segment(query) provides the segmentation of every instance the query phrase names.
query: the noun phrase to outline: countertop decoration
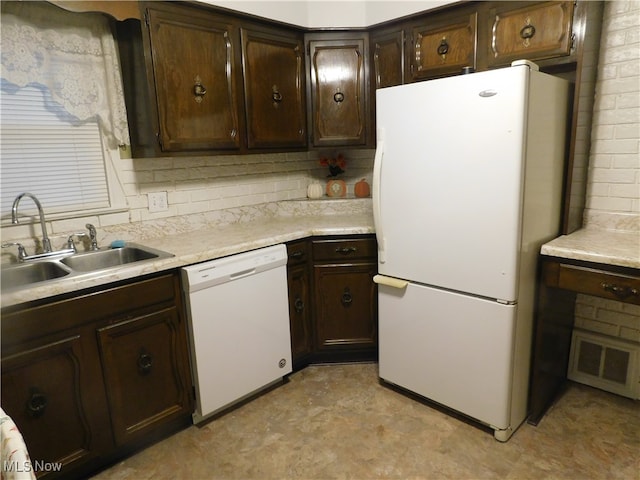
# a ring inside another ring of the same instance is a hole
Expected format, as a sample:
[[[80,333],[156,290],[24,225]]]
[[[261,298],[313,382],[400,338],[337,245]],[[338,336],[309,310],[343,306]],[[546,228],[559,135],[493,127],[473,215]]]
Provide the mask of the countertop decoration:
[[[338,154],[333,158],[321,157],[320,161],[320,165],[328,167],[329,171],[328,177],[329,179],[326,188],[327,197],[345,197],[347,188],[345,182],[340,179],[335,179],[335,177],[345,172],[346,162],[342,154]]]
[[[346,161],[342,153],[338,153],[335,158],[321,157],[320,160],[320,165],[323,166],[328,167],[329,171],[328,177],[335,177],[345,172],[346,165]]]

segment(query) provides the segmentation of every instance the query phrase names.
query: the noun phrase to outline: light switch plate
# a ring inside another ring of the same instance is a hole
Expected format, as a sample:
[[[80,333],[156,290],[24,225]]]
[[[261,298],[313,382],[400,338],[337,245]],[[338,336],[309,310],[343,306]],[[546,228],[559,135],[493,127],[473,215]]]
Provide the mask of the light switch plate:
[[[161,192],[152,192],[148,194],[148,204],[149,212],[159,212],[168,210],[168,206],[167,191]]]

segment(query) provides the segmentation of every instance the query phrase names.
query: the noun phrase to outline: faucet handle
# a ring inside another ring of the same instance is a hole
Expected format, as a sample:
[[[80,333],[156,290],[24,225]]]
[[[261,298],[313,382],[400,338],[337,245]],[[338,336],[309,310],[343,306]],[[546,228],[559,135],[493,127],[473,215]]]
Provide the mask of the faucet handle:
[[[77,248],[73,239],[73,237],[77,237],[79,238],[88,236],[83,232],[77,232],[79,233],[74,233],[68,236],[67,243],[67,248],[72,250],[77,253]]]
[[[23,261],[27,256],[26,250],[23,245],[17,242],[7,242],[9,243],[4,243],[0,246],[3,248],[7,248],[13,246],[17,246],[18,248],[18,259],[19,261]]]
[[[97,250],[99,249],[97,241],[97,234],[95,226],[89,223],[88,222],[85,226],[88,230],[91,243],[91,245],[90,249],[93,250]]]

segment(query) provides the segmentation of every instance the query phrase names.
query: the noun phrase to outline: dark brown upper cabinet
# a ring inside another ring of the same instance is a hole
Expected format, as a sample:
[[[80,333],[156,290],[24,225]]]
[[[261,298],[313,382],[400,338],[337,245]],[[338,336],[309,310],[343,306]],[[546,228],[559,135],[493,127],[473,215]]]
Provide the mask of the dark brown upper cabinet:
[[[514,60],[521,59],[537,60],[570,55],[573,42],[572,27],[574,8],[574,2],[566,1],[552,1],[539,3],[519,2],[497,2],[494,7],[489,10],[488,20],[489,40],[485,46],[488,53],[488,65],[493,66],[499,66],[508,64]]]
[[[412,79],[417,80],[439,76],[460,73],[464,67],[476,68],[477,13],[473,11],[460,13],[456,11],[455,16],[448,12],[428,17],[427,22],[413,26],[411,33],[411,50],[410,68]]]
[[[357,32],[320,32],[306,35],[309,59],[309,92],[311,143],[312,147],[367,146],[370,127],[369,114],[368,48],[368,34]]]
[[[404,83],[404,66],[405,68],[404,55],[405,33],[403,29],[397,30],[395,29],[391,31],[383,31],[372,33],[370,37],[370,41],[372,58],[372,66],[374,77],[374,85],[376,89],[391,86],[400,85]]]
[[[243,74],[248,148],[297,147],[307,147],[306,115],[305,60],[303,34],[273,29],[261,29],[257,28],[241,28]]]
[[[218,17],[202,11],[197,14],[187,14],[182,10],[173,9],[163,3],[147,8],[146,14],[152,61],[152,74],[159,128],[159,141],[163,152],[226,149],[236,149],[240,147],[242,126],[238,115],[240,100],[237,87],[240,73],[235,58],[237,48],[235,27]]]

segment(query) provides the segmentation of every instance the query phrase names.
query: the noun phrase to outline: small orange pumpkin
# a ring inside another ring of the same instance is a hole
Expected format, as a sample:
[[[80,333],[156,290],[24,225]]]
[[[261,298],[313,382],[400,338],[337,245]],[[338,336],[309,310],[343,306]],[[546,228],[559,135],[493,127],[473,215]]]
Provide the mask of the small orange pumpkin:
[[[355,183],[354,192],[356,197],[368,197],[370,194],[370,187],[369,185],[364,178]]]

